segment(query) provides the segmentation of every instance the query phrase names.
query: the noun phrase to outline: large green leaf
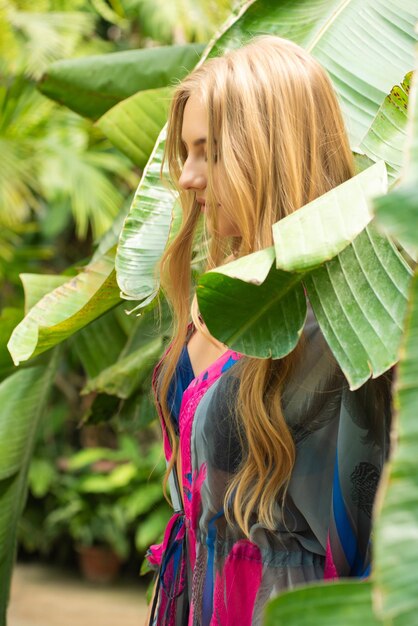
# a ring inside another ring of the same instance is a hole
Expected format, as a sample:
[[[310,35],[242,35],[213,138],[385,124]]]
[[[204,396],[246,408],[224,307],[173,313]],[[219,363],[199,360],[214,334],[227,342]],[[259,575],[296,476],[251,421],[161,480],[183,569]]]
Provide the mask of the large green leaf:
[[[116,262],[117,281],[123,298],[142,301],[140,306],[144,306],[152,300],[158,292],[159,282],[156,273],[156,267],[167,242],[172,218],[173,206],[176,200],[176,195],[161,182],[160,173],[165,141],[166,130],[163,128],[154,150],[144,171],[129,213],[125,221],[121,234],[117,251]]]
[[[71,344],[78,356],[88,377],[92,378],[96,376],[105,368],[116,362],[127,341],[127,334],[121,322],[122,318],[121,314],[127,317],[123,310],[124,302],[122,304],[109,311],[75,334],[71,339]],[[128,318],[130,323],[134,321]]]
[[[23,286],[25,297],[25,313],[27,314],[32,307],[44,296],[69,280],[68,276],[61,275],[35,274],[23,273],[19,275]]]
[[[287,271],[304,270],[314,267],[334,257],[340,252],[365,228],[372,218],[369,199],[386,191],[387,187],[387,176],[384,162],[380,161],[366,170],[326,193],[273,225],[273,232],[276,256],[276,267]]]
[[[142,384],[152,369],[161,354],[163,346],[163,342],[161,337],[157,337],[135,351],[120,359],[115,363],[104,369],[94,378],[89,380],[82,391],[82,393],[88,393],[94,391],[116,396],[125,399],[131,396],[134,391]]]
[[[96,124],[114,145],[125,154],[139,167],[143,169],[147,162],[160,132],[166,121],[172,87],[142,91],[119,103],[98,120]]]
[[[418,624],[418,596],[416,590],[417,579],[418,547],[417,535],[418,523],[418,429],[417,416],[418,398],[418,273],[416,273],[411,286],[409,307],[405,327],[405,334],[400,353],[400,360],[395,388],[396,393],[394,401],[398,413],[397,436],[397,444],[394,448],[380,499],[384,498],[379,517],[375,523],[374,576],[376,583],[375,597],[377,610],[387,622],[395,625],[412,626]]]
[[[396,363],[406,305],[410,270],[393,245],[370,226],[335,258],[310,271],[286,272],[272,268],[265,279],[267,264],[272,263],[271,248],[253,254],[206,273],[201,277],[197,289],[199,308],[210,332],[229,347],[250,356],[280,358],[293,349],[303,328],[306,310],[302,281],[324,335],[353,390],[370,378],[378,376]],[[282,245],[299,246],[296,240]],[[252,261],[252,270],[248,272],[248,266]]]
[[[367,582],[342,581],[332,584],[314,584],[290,591],[269,602],[266,608],[264,626],[359,626],[377,626],[382,623],[373,615],[371,600],[371,584]]]
[[[384,159],[388,168],[388,173],[391,179],[396,179],[399,175],[403,164],[406,133],[408,98],[412,73],[411,71],[405,77],[401,84],[394,86],[379,109],[371,126],[361,143],[360,149],[374,161]]]
[[[126,315],[125,302],[94,322],[75,336],[72,341],[90,377],[81,393],[96,392],[111,395],[124,399],[130,398],[139,386],[149,391],[149,374],[161,354],[171,320],[171,316],[165,303],[162,299],[157,308],[156,301],[138,316]],[[94,403],[94,409],[101,408],[97,406],[97,398]],[[93,410],[93,417],[97,418],[97,413]],[[139,401],[135,395],[134,402]]]
[[[418,18],[418,6],[415,0],[405,0],[401,3],[394,0],[288,0],[281,2],[274,0],[257,0],[248,4],[248,6],[232,25],[228,27],[210,52],[210,56],[218,56],[226,49],[239,47],[253,36],[270,33],[293,40],[312,53],[328,71],[340,99],[352,146],[357,147],[369,128],[386,96],[414,66],[413,47],[415,41],[414,26]]]
[[[41,298],[14,330],[8,344],[8,348],[15,365],[45,351],[64,340],[117,304],[120,300],[115,278],[113,250],[106,255],[87,266],[77,275]]]
[[[278,3],[273,0],[257,0],[244,5],[238,15],[227,22],[222,34],[212,47],[208,56],[221,55],[224,50],[238,47],[257,34],[271,33],[292,39],[312,52],[329,71],[335,87],[340,96],[347,123],[352,145],[358,147],[363,137],[368,136],[368,149],[372,155],[370,135],[376,131],[378,113],[393,85],[399,83],[413,64],[414,23],[418,17],[418,9],[413,0],[408,0],[399,7],[391,0],[326,0],[287,2]],[[119,253],[126,257],[117,269],[118,280],[124,297],[143,299],[142,291],[138,286],[146,277],[144,271],[155,270],[157,256],[147,269],[140,261],[141,256],[133,245],[129,260],[124,252]],[[134,241],[136,232],[142,244],[143,239],[140,232],[143,228],[142,220],[135,221],[127,220],[125,228],[129,225],[129,234],[123,231],[121,241],[125,247],[125,240]],[[392,168],[397,162],[396,152],[400,137],[395,140],[388,123],[385,127],[385,137],[390,136],[393,147],[383,154]],[[166,240],[166,231],[162,229],[159,248],[161,254]],[[141,210],[141,200],[138,195],[135,211],[137,215]],[[156,197],[154,204],[158,216],[161,209]],[[151,158],[148,167],[153,167]]]
[[[370,226],[335,258],[306,276],[304,282],[310,302],[325,337],[353,390],[359,387],[370,377],[377,377],[391,367],[397,360],[407,302],[408,287],[410,279],[410,270],[393,245]]]
[[[380,162],[277,223],[273,227],[278,270],[270,269],[274,260],[274,250],[269,248],[215,269],[201,277],[197,290],[200,310],[211,333],[228,346],[251,356],[280,358],[293,349],[303,328],[305,306],[302,280],[324,335],[352,388],[357,388],[371,376],[379,376],[396,362],[406,304],[410,272],[395,248],[369,225],[372,216],[369,207],[371,197],[383,191],[386,185],[385,163]]]
[[[374,203],[378,222],[385,230],[390,233],[401,243],[418,251],[418,122],[418,72],[415,72],[410,98],[411,106],[409,117],[407,144],[409,148],[403,180],[403,184],[387,195],[376,199]]]
[[[408,251],[409,247],[418,251],[418,173],[416,180],[409,181],[387,195],[375,199],[374,203],[379,225],[387,232],[393,235],[395,239],[401,243]]]
[[[416,592],[416,566],[418,559],[417,529],[418,525],[418,431],[416,418],[418,403],[418,273],[417,269],[411,285],[409,303],[405,326],[405,332],[400,351],[400,360],[395,387],[394,405],[396,409],[393,438],[396,442],[380,493],[380,514],[375,525],[376,540],[375,553],[376,607],[383,618],[393,624],[410,626],[418,623],[418,600]],[[376,202],[378,220],[391,232],[418,251],[418,125],[417,76],[415,76],[410,100],[413,104],[410,110],[408,168],[405,173],[405,182],[394,192]]]
[[[7,349],[6,344],[15,326],[19,323],[23,316],[23,312],[19,308],[5,307],[1,310],[0,317],[0,380],[6,377],[14,371],[14,366],[10,354]]]
[[[240,270],[243,263],[245,267],[252,261],[255,269],[261,266],[261,277],[271,259],[271,249],[267,249],[206,273],[201,278],[197,287],[199,309],[211,334],[231,348],[250,356],[279,358],[289,353],[297,344],[305,322],[306,314],[306,301],[301,282],[302,274],[283,272],[272,267],[263,283],[259,284],[259,275],[254,281],[254,269],[250,283],[231,276],[232,272]]]
[[[97,119],[119,102],[139,91],[165,87],[184,77],[196,64],[204,48],[203,44],[189,44],[181,46],[171,46],[133,50],[60,61],[51,65],[40,81],[39,88],[45,95],[67,106],[83,116]]]
[[[0,385],[0,552],[0,625],[6,626],[6,612],[10,586],[10,579],[14,562],[17,526],[26,498],[28,469],[39,422],[43,412],[57,363],[57,356],[55,353],[48,366],[38,366],[20,370],[3,381]]]

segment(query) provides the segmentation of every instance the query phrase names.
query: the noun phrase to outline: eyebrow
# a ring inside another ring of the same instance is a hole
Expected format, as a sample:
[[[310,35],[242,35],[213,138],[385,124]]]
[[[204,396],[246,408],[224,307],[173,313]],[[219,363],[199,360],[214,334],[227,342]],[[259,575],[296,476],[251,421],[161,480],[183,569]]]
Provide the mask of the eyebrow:
[[[195,147],[205,144],[207,141],[205,137],[201,137],[192,142],[192,145]],[[183,138],[181,138],[181,140],[186,147],[187,145]]]

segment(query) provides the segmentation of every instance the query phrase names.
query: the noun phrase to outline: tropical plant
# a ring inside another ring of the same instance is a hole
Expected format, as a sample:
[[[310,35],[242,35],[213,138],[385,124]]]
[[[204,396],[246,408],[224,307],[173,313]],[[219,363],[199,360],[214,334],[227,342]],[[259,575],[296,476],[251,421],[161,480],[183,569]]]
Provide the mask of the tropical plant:
[[[9,593],[11,573],[15,554],[17,525],[26,499],[27,479],[30,461],[37,430],[45,408],[50,389],[56,369],[58,356],[55,350],[49,359],[16,372],[0,383],[0,404],[1,408],[0,431],[1,460],[0,465],[0,556],[0,578],[2,582],[0,589],[0,604],[1,610],[0,623],[5,623],[5,615]]]
[[[146,547],[142,538],[151,515],[152,529],[149,537],[151,541],[157,541],[164,529],[170,514],[169,508],[162,495],[160,484],[164,463],[161,468],[162,459],[155,445],[147,453],[139,447],[135,437],[124,435],[119,438],[118,449],[98,447],[86,448],[60,460],[60,471],[56,473],[50,489],[56,499],[55,506],[45,519],[45,531],[52,540],[69,535],[75,544],[87,546],[102,545],[110,547],[124,560],[128,557],[131,547],[131,538],[135,536],[136,546],[142,553]],[[160,514],[155,517],[155,510]]]
[[[417,555],[415,536],[418,524],[418,511],[416,502],[418,469],[416,450],[416,412],[418,405],[417,373],[418,369],[418,271],[416,267],[408,292],[408,303],[399,355],[400,359],[394,389],[395,424],[392,434],[393,447],[391,459],[386,467],[384,477],[379,488],[374,515],[374,566],[370,582],[342,582],[331,585],[317,585],[290,592],[271,602],[266,610],[266,625],[310,625],[343,623],[348,626],[359,622],[369,625],[388,624],[404,624],[413,625],[417,623],[416,569]],[[390,194],[374,199],[374,206],[379,226],[410,247],[416,254],[418,250],[417,224],[418,220],[418,87],[416,74],[414,89],[410,98],[410,120],[408,137],[407,166],[401,183]],[[301,606],[310,610],[301,621]]]
[[[385,161],[392,186],[397,181],[402,165],[406,135],[406,106],[413,60],[414,24],[418,17],[417,5],[411,0],[399,4],[388,0],[354,0],[333,4],[327,2],[273,3],[263,0],[254,0],[244,5],[229,21],[201,59],[240,45],[256,34],[269,32],[287,37],[308,48],[327,69],[341,100],[353,150],[358,156],[359,175],[276,225],[273,230],[275,246],[203,275],[197,285],[199,307],[211,332],[225,343],[250,355],[265,357],[273,350],[276,359],[292,350],[303,327],[307,293],[324,334],[352,387],[357,388],[371,376],[377,376],[396,363],[408,299],[411,271],[392,241],[377,231],[371,208],[372,197],[383,195],[387,189]],[[177,197],[157,178],[165,137],[162,129],[146,166],[129,213],[121,231],[115,259],[116,229],[93,259],[78,275],[50,292],[45,287],[42,299],[28,297],[35,305],[13,333],[9,345],[15,363],[23,362],[59,343],[83,327],[117,305],[121,291],[124,298],[138,302],[146,320],[159,289],[155,269],[168,237]],[[391,580],[392,558],[400,568],[397,552],[382,550],[379,562],[379,542],[391,541],[394,536],[383,523],[376,539],[376,568],[371,581],[318,585],[285,594],[273,602],[266,615],[271,624],[293,619],[294,623],[324,624],[331,619],[346,624],[361,617],[367,623],[386,623],[393,618],[406,624],[417,602],[410,589],[415,576],[413,567]],[[161,120],[161,84],[119,102],[111,110],[90,112],[109,139],[132,160],[137,158],[132,148],[137,127],[146,126],[145,101],[157,120]],[[393,470],[415,489],[416,472],[410,445],[406,439],[405,464]],[[416,531],[417,515],[414,504],[404,504],[408,494],[405,486],[400,511],[401,520],[412,520],[404,535]],[[88,77],[88,64],[73,62],[72,73],[80,83]],[[54,65],[48,73],[65,82],[67,67]],[[233,311],[223,310],[225,288],[235,297]],[[73,92],[65,103],[75,109],[80,98]],[[127,120],[133,111],[140,123],[124,124],[125,111]],[[374,596],[382,599],[376,611],[371,604],[372,587]],[[415,179],[411,179],[407,196],[413,199]],[[415,238],[407,236],[398,240],[416,246]],[[317,225],[319,234],[313,243],[309,235]],[[341,221],[327,230],[331,216]],[[409,585],[402,591],[398,582],[406,579]],[[389,490],[388,503],[399,503]],[[407,543],[399,553],[409,558]],[[409,342],[407,354],[417,355]],[[282,333],[284,319],[290,332]],[[415,314],[409,314],[411,330]],[[416,165],[416,144],[412,162]],[[406,229],[412,230],[409,217]]]
[[[190,0],[174,0],[168,4],[160,0],[121,0],[121,5],[125,8],[126,16],[136,21],[140,32],[143,37],[158,41],[163,44],[182,43],[186,41],[201,41],[205,42],[210,39],[216,29],[229,15],[235,3],[230,0],[219,0],[215,2],[208,0],[201,0],[197,2]]]

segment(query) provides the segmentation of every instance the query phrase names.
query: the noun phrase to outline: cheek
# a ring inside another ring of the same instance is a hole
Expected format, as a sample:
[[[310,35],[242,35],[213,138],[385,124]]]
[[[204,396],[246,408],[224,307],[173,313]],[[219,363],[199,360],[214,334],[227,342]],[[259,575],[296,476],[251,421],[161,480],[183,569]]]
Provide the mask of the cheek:
[[[231,195],[228,191],[226,183],[227,178],[223,172],[222,166],[218,164],[213,170],[212,178],[216,205],[212,214],[209,210],[207,214],[208,225],[210,229],[216,230],[221,237],[242,236],[234,218],[234,211],[229,200]]]

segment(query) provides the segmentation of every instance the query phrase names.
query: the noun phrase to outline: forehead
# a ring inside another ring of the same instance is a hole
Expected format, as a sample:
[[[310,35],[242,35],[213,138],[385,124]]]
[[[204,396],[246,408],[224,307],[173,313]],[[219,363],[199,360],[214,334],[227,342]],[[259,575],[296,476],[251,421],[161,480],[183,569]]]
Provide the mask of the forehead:
[[[206,107],[200,98],[196,95],[192,94],[188,99],[186,103],[183,115],[182,130],[182,139],[185,143],[190,145],[201,139],[206,139],[208,127],[207,116],[207,111]]]

